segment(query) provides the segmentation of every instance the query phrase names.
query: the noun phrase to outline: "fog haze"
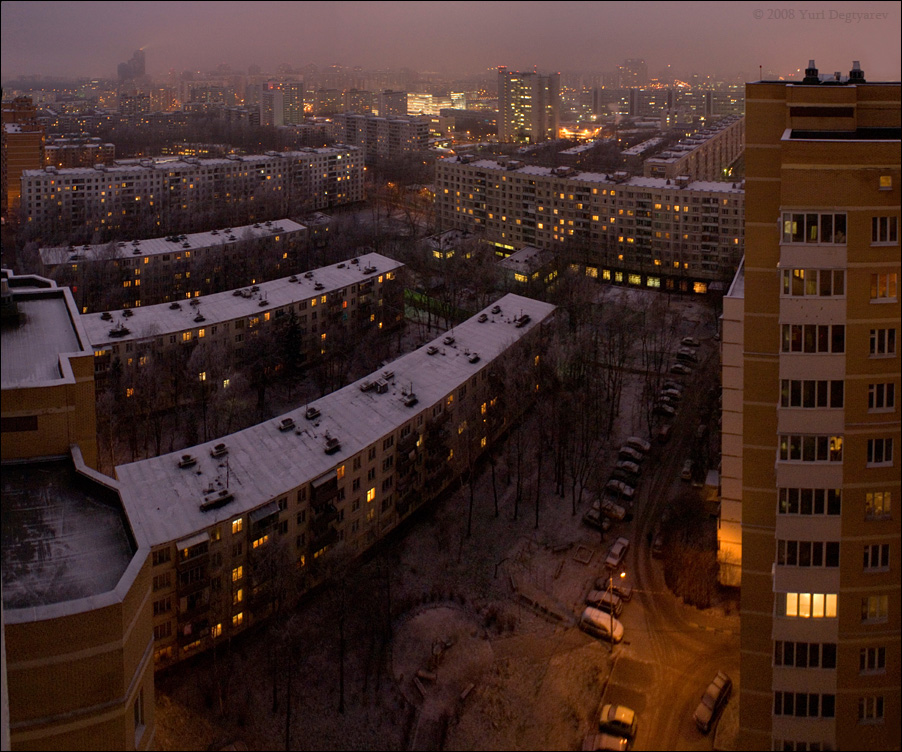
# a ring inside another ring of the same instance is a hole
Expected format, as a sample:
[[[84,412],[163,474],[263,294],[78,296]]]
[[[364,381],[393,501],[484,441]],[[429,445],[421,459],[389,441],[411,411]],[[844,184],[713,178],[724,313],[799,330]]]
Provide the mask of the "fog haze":
[[[241,71],[253,64],[270,73],[284,63],[296,68],[308,64],[371,68],[404,68],[468,76],[502,64],[515,69],[602,71],[613,69],[627,57],[646,58],[651,76],[661,74],[669,64],[676,75],[715,73],[757,80],[759,69],[788,76],[814,58],[822,72],[848,71],[853,60],[859,60],[869,80],[900,80],[900,2],[802,3],[787,4],[683,2],[573,3],[529,2],[24,2],[2,2],[2,78],[6,81],[23,74],[115,78],[117,64],[130,58],[134,50],[145,47],[148,73],[159,78],[171,70],[210,70],[223,63]],[[884,18],[856,17],[852,14],[886,14]]]

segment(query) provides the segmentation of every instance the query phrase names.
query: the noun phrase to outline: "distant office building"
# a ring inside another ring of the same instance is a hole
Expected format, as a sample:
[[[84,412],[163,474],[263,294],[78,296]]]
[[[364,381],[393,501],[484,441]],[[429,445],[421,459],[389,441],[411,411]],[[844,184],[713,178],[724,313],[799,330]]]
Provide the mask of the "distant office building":
[[[333,117],[333,136],[337,142],[362,148],[365,160],[371,160],[375,157],[382,159],[395,159],[407,153],[425,151],[429,145],[430,119],[403,116],[385,117],[347,113]]]
[[[723,497],[718,535],[718,558],[727,578],[736,584],[741,566],[741,676],[738,747],[745,749],[898,750],[900,746],[900,621],[900,410],[899,301],[900,253],[900,83],[868,83],[855,63],[849,76],[821,82],[812,62],[802,82],[764,81],[747,84],[747,237],[744,272],[731,289],[730,319],[725,308]]]
[[[388,117],[400,115],[405,117],[408,113],[407,95],[407,91],[399,91],[385,90],[378,95],[378,115],[381,117]]]
[[[682,176],[687,176],[690,180],[713,181],[723,178],[725,169],[735,161],[743,152],[745,141],[745,118],[739,115],[721,119],[711,126],[698,132],[645,161],[643,168],[645,177],[661,177],[673,179]]]
[[[146,70],[145,68],[146,64],[145,51],[142,49],[134,52],[131,60],[118,64],[118,77],[120,82],[124,82],[145,76]]]
[[[442,109],[449,109],[453,106],[451,97],[434,95],[430,93],[417,93],[409,92],[407,95],[407,114],[415,116],[418,115],[439,115]]]
[[[260,106],[260,126],[280,126],[285,125],[284,102],[284,97],[283,92],[275,88],[266,87],[261,93]]]
[[[228,217],[244,216],[251,222],[310,211],[326,209],[363,200],[363,161],[361,151],[353,147],[334,147],[246,156],[228,155],[225,159],[163,158],[125,161],[92,169],[58,170],[52,167],[24,172],[21,181],[26,219],[40,235],[63,234],[67,236],[86,229],[114,234],[122,232],[131,222],[149,222],[167,232],[183,231],[180,227],[192,228],[199,224],[223,226]]]
[[[568,262],[584,268],[586,275],[627,285],[705,293],[712,284],[727,285],[742,258],[744,192],[741,184],[631,177],[627,173],[603,174],[580,172],[572,168],[533,167],[514,160],[503,162],[466,155],[436,162],[436,215],[440,230],[455,228],[479,232],[503,254],[528,246],[552,250]]]
[[[543,141],[556,139],[558,135],[560,99],[560,73],[546,75],[509,71],[504,67],[498,67],[498,140],[504,142],[537,143]]]

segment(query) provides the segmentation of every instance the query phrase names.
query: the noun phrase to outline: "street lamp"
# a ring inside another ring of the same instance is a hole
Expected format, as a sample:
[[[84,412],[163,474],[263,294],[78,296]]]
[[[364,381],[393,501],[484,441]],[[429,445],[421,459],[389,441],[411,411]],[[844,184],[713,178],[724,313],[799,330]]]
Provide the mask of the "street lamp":
[[[614,636],[614,632],[613,623],[614,619],[613,594],[614,573],[611,571],[608,584],[608,592],[609,594],[608,603],[610,622],[610,637],[609,644],[611,653],[613,652]],[[619,575],[622,581],[626,575],[625,571],[621,571]]]

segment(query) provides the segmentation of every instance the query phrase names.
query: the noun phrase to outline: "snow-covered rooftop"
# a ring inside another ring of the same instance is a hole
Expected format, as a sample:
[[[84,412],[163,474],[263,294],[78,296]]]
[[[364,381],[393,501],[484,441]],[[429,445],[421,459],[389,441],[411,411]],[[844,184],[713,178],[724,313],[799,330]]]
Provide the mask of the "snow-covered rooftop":
[[[660,190],[675,189],[744,194],[743,183],[732,183],[708,181],[694,181],[684,185],[677,185],[673,180],[662,178],[651,178],[638,176],[623,180],[615,180],[609,174],[585,172],[576,172],[566,178],[583,182],[602,184],[618,190],[629,188],[646,188]],[[490,170],[501,170],[508,174],[517,174],[544,177],[554,176],[554,168],[531,165],[507,170],[507,166],[494,160],[483,159],[464,163],[473,168]],[[460,158],[450,158],[447,162],[452,163]]]
[[[129,518],[137,519],[151,546],[183,539],[218,523],[243,515],[322,475],[427,410],[502,354],[509,346],[552,314],[553,305],[510,293],[496,302],[501,312],[493,315],[487,307],[484,323],[475,316],[453,329],[454,344],[444,344],[444,335],[391,363],[388,392],[361,391],[360,382],[380,377],[375,373],[309,404],[320,411],[320,417],[308,422],[304,406],[239,432],[182,451],[116,467]],[[201,512],[202,501],[227,489],[234,499],[219,508]],[[339,439],[342,448],[330,456],[323,449],[327,436]],[[412,390],[419,400],[418,406],[407,407],[402,399]],[[217,444],[226,444],[228,453],[216,459],[210,454]],[[278,430],[282,418],[293,418],[295,430]],[[179,467],[180,458],[188,453],[197,461],[189,467]],[[518,328],[514,320],[526,313],[530,322]],[[471,363],[471,354],[478,353],[479,361]],[[438,349],[433,355],[428,352],[430,345]]]
[[[88,346],[84,330],[79,328],[78,316],[66,288],[53,288],[44,290],[15,291],[14,298],[21,315],[19,325],[4,326],[0,335],[2,354],[0,361],[0,382],[4,389],[42,385],[65,378],[61,368],[60,355],[74,353],[83,353]]]
[[[70,460],[3,465],[2,477],[3,516],[2,535],[2,594],[4,609],[19,609],[58,604],[104,593],[115,588],[137,550],[121,505],[115,491],[76,472]]]
[[[230,228],[215,229],[207,232],[178,235],[124,242],[77,246],[48,247],[39,250],[41,260],[44,265],[58,265],[69,261],[104,260],[111,258],[130,258],[134,256],[149,256],[198,250],[250,239],[257,240],[305,230],[305,226],[288,219]]]
[[[403,264],[376,253],[369,253],[340,263],[316,269],[310,272],[261,283],[252,287],[212,294],[187,300],[128,309],[128,315],[123,311],[83,314],[80,318],[93,348],[107,346],[118,342],[145,339],[212,325],[246,316],[260,316],[283,306],[331,293],[352,284],[362,282],[402,268]],[[120,326],[127,328],[130,334],[124,335],[110,333]]]

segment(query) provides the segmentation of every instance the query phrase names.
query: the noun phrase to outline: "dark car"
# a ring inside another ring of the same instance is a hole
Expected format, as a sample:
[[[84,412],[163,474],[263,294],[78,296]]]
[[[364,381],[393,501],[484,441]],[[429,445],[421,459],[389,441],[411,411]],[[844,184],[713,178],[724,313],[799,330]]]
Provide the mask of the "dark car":
[[[724,673],[719,671],[712,682],[707,687],[693,716],[699,730],[706,734],[710,731],[727,702],[731,694],[732,686],[732,680]]]

